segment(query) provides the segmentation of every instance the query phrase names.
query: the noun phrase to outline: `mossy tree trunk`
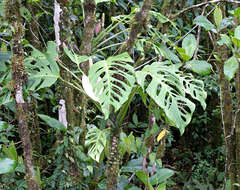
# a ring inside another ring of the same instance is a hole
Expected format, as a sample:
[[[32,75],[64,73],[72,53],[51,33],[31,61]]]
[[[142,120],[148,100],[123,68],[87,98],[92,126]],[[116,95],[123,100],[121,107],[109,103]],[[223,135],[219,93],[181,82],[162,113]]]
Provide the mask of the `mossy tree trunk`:
[[[25,166],[27,177],[26,179],[28,188],[30,190],[38,190],[39,186],[38,182],[35,177],[34,172],[32,156],[32,147],[30,139],[30,132],[28,128],[29,119],[30,117],[29,106],[27,102],[25,102],[23,94],[23,83],[27,84],[27,76],[25,72],[24,63],[24,53],[23,48],[21,42],[23,38],[24,34],[24,29],[20,12],[21,5],[21,1],[17,0],[10,0],[5,2],[5,19],[12,25],[13,29],[11,44],[12,55],[11,62],[11,69],[12,79],[14,87],[14,95],[16,103],[16,113],[18,124],[19,135],[21,139],[23,147],[24,164]]]
[[[36,97],[35,99],[31,94],[31,102],[30,106],[31,116],[30,122],[31,132],[31,140],[33,148],[34,156],[34,164],[41,168],[41,150],[42,152],[41,140],[40,136],[41,136],[39,127],[38,116],[38,110],[37,112],[38,104]],[[35,3],[32,2],[27,4],[29,10],[32,16],[31,20],[27,26],[28,29],[26,34],[26,38],[31,44],[32,45],[39,50],[41,50],[41,42],[39,38],[39,27],[38,20],[37,16],[38,10]]]
[[[83,4],[84,14],[85,15],[84,20],[84,27],[82,39],[80,49],[80,55],[83,55],[90,56],[92,51],[92,40],[94,36],[94,32],[96,24],[95,14],[96,10],[96,5],[94,0],[85,0]],[[81,102],[81,127],[83,130],[83,134],[81,137],[81,142],[84,143],[85,136],[86,132],[86,122],[87,102],[87,98],[86,96],[82,94],[80,98]],[[88,72],[91,65],[89,64],[92,64],[88,61],[81,63],[81,68],[85,75],[88,75]]]
[[[233,184],[237,182],[237,178],[238,174],[236,169],[237,164],[236,153],[237,149],[236,144],[235,142],[237,129],[235,125],[236,120],[237,119],[233,116],[238,113],[234,111],[233,100],[231,92],[230,84],[227,80],[224,74],[224,64],[229,58],[231,54],[230,54],[227,46],[225,45],[219,45],[216,43],[214,48],[216,53],[220,60],[218,61],[217,66],[219,76],[220,86],[220,98],[221,112],[224,137],[226,148],[226,152],[225,175],[225,183],[227,178],[230,179],[231,183],[231,190],[236,190],[239,188]],[[220,8],[222,9],[223,17],[225,17],[225,5],[221,4]],[[214,41],[216,42],[220,39],[220,35],[218,34]],[[238,79],[236,83],[238,87]],[[239,94],[239,92],[236,93]],[[221,31],[224,32],[226,31]]]
[[[60,60],[69,70],[73,70],[74,64],[68,57],[64,52],[64,47],[70,50],[74,50],[75,44],[75,39],[73,33],[74,22],[71,19],[72,9],[71,5],[72,1],[59,0],[55,0],[54,5],[55,6],[54,13],[55,39],[56,38],[58,54],[59,54]],[[75,94],[74,89],[69,86],[63,82],[59,82],[59,89],[58,98],[64,108],[64,115],[58,116],[65,119],[58,119],[67,127],[69,131],[74,127],[78,126],[78,120],[80,120],[80,116],[79,112],[75,106],[74,98]],[[69,141],[69,147],[65,150],[70,157],[74,159],[74,162],[66,158],[69,162],[69,169],[68,173],[71,177],[73,184],[78,184],[81,179],[81,172],[78,166],[76,157],[74,153],[74,147],[76,146],[75,141]],[[72,81],[72,77],[70,73],[68,73],[65,69],[61,68],[60,72],[62,79],[69,83]],[[60,135],[57,142],[61,141],[64,135]]]

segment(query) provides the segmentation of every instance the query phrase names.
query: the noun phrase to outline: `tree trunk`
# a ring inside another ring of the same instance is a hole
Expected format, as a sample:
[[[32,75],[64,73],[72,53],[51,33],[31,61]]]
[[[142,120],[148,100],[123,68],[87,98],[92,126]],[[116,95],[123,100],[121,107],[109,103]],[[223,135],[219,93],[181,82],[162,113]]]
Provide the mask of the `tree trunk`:
[[[110,147],[109,152],[107,173],[107,189],[109,190],[113,190],[117,189],[118,180],[119,166],[119,156],[118,147],[120,135],[120,128],[122,124],[118,121],[115,121],[115,126],[111,128]],[[126,44],[123,44],[119,51],[119,53],[125,52],[126,50],[129,54],[130,53],[133,47],[138,35],[139,35],[144,27],[146,27],[148,20],[148,14],[151,9],[152,5],[152,0],[145,0],[142,7],[140,11],[136,13],[133,23],[131,26],[129,37]],[[115,118],[119,118],[119,114],[118,116]],[[117,113],[121,113],[121,111]]]
[[[37,166],[41,167],[41,152],[42,148],[41,144],[41,140],[40,136],[41,136],[40,132],[37,112],[38,104],[36,97],[35,99],[31,94],[31,102],[30,106],[31,116],[30,123],[29,123],[31,130],[31,140],[35,157],[34,158],[34,162]],[[38,10],[34,3],[28,3],[28,9],[29,9],[32,16],[31,22],[29,23],[27,32],[26,37],[31,44],[32,45],[39,50],[41,50],[41,43],[39,39],[39,26],[36,15],[37,15],[38,11]]]
[[[117,190],[118,179],[119,167],[119,155],[118,148],[120,136],[120,127],[118,126],[111,126],[110,143],[109,154],[108,158],[107,173],[107,190]]]
[[[215,50],[217,54],[221,60],[221,62],[218,62],[218,70],[220,77],[220,101],[221,107],[222,123],[223,127],[224,137],[226,148],[226,153],[225,174],[225,179],[228,177],[231,181],[231,186],[232,190],[234,190],[236,186],[233,186],[233,182],[234,184],[236,180],[236,176],[235,165],[236,159],[235,154],[236,156],[235,143],[235,137],[233,121],[233,112],[232,99],[229,82],[226,79],[224,73],[224,62],[228,59],[229,55],[228,48],[225,46],[216,45]]]
[[[27,180],[28,190],[39,190],[39,185],[34,175],[34,172],[32,160],[32,148],[30,138],[30,132],[28,128],[28,124],[30,116],[29,113],[29,105],[25,101],[23,95],[23,82],[27,83],[27,76],[25,72],[24,64],[23,59],[24,54],[22,46],[21,41],[24,35],[24,29],[20,12],[21,5],[20,1],[16,0],[13,0],[5,2],[5,10],[6,14],[5,17],[8,22],[13,26],[14,31],[12,36],[11,45],[12,55],[11,62],[11,69],[12,79],[14,86],[14,95],[16,103],[16,113],[18,124],[19,135],[21,139],[23,147],[23,151],[24,161],[27,177],[26,182]]]

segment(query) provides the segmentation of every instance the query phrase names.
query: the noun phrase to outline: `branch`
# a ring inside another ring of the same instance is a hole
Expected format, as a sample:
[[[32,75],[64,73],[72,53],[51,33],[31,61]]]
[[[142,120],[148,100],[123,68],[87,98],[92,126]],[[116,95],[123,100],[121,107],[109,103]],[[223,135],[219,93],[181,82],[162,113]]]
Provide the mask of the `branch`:
[[[85,0],[83,6],[85,16],[84,23],[84,28],[80,50],[80,55],[85,55],[89,56],[91,54],[92,50],[92,45],[91,47],[92,40],[94,36],[94,32],[96,23],[95,17],[96,5],[94,0]],[[89,66],[89,62],[87,61],[81,64],[81,68],[87,76],[88,74]]]
[[[178,17],[178,16],[186,11],[190,10],[191,9],[200,7],[208,4],[215,3],[224,2],[233,3],[240,4],[240,1],[232,0],[211,0],[213,1],[204,2],[199,4],[193,5],[182,10],[176,14],[171,16],[170,15],[170,19],[172,19]]]
[[[129,54],[133,47],[136,39],[137,39],[138,34],[140,34],[142,30],[147,24],[148,14],[152,7],[152,0],[144,0],[143,6],[142,7],[140,11],[136,13],[136,14],[134,18],[133,23],[132,23],[130,32],[129,37],[126,44],[120,48],[120,53],[127,51]]]

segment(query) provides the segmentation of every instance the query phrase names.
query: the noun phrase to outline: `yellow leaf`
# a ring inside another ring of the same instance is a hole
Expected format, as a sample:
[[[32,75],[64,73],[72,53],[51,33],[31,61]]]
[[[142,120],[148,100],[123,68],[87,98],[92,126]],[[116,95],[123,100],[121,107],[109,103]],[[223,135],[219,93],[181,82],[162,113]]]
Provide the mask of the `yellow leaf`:
[[[159,134],[157,138],[157,142],[158,142],[166,135],[166,131],[168,130],[164,129],[159,133]]]

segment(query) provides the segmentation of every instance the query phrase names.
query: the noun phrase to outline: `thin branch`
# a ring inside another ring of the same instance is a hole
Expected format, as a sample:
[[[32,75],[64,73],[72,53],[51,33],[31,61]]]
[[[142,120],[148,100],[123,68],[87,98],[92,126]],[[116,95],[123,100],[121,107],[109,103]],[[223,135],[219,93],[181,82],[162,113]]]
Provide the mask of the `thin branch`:
[[[191,9],[200,7],[208,4],[215,3],[224,2],[233,3],[240,4],[240,1],[232,0],[211,0],[213,1],[204,2],[199,4],[193,5],[182,10],[176,14],[169,17],[172,19],[177,17],[181,14]]]
[[[201,30],[201,26],[198,26],[197,41],[196,49],[195,50],[193,59],[196,59],[197,57],[198,52],[199,48],[200,38]],[[202,12],[201,14],[203,17],[206,8],[208,5],[206,5],[202,8]],[[205,2],[208,2],[208,0],[205,0]]]
[[[0,40],[8,44],[9,44],[11,43],[2,38],[0,38]]]

